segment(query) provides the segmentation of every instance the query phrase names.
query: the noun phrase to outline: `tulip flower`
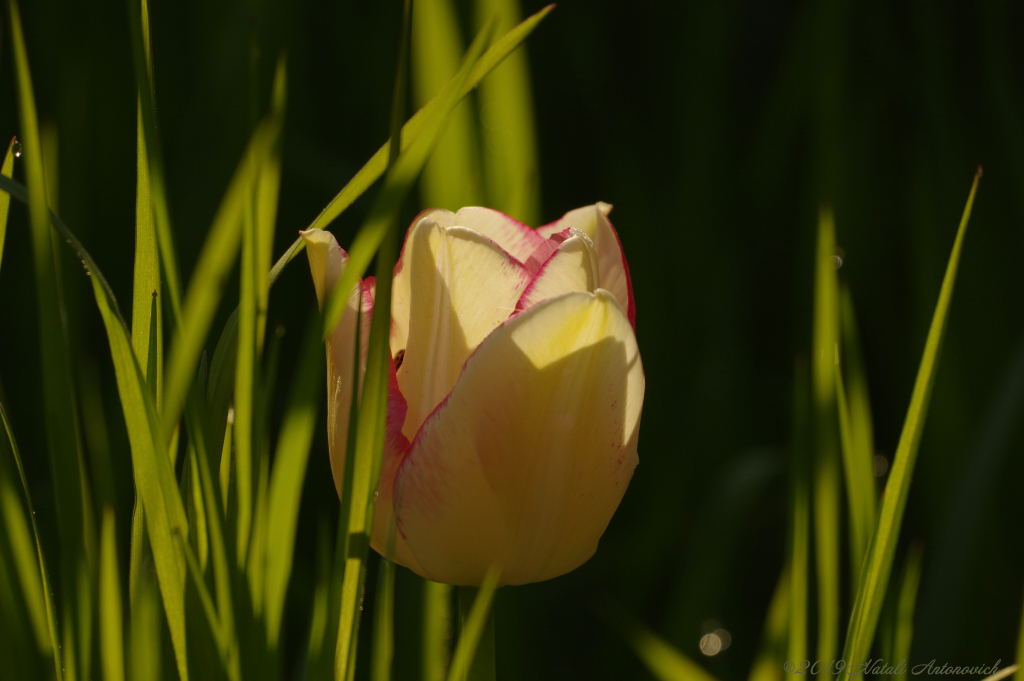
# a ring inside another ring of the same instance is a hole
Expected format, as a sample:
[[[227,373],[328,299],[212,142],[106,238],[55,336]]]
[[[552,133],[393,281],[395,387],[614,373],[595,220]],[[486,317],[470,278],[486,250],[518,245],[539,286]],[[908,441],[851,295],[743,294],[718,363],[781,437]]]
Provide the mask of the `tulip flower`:
[[[390,343],[395,371],[391,374],[386,443],[376,501],[372,547],[428,579],[457,585],[479,585],[492,564],[501,566],[501,584],[521,584],[549,579],[571,571],[590,558],[622,498],[638,462],[637,444],[645,381],[634,331],[635,312],[628,269],[619,240],[607,216],[612,206],[601,203],[568,212],[562,219],[535,230],[491,209],[472,207],[458,211],[430,210],[420,214],[409,229],[394,275]],[[374,282],[360,282],[328,343],[328,425],[332,471],[340,495],[354,375],[354,340],[359,308],[363,310],[361,339],[367,339]],[[348,257],[329,233],[313,230],[304,233],[311,270],[321,306],[343,270]]]

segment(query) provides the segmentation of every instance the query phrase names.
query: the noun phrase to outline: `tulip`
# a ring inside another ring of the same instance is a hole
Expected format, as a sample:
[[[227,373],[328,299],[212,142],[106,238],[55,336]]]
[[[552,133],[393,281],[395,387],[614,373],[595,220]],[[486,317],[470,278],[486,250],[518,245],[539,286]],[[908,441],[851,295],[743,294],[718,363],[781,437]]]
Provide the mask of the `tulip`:
[[[560,220],[535,230],[491,209],[472,207],[458,211],[430,210],[420,214],[409,229],[394,275],[390,344],[395,367],[390,380],[387,438],[377,494],[371,546],[426,578],[455,585],[479,585],[492,564],[501,567],[500,584],[521,584],[550,579],[571,571],[591,558],[638,464],[637,443],[645,380],[634,332],[635,312],[628,269],[617,234],[606,216],[612,206],[600,203],[571,211]],[[340,495],[354,374],[355,326],[362,308],[360,337],[366,341],[373,300],[373,281],[358,284],[328,342],[328,426],[332,472]],[[347,256],[330,234],[314,229],[303,234],[320,305],[344,269]]]

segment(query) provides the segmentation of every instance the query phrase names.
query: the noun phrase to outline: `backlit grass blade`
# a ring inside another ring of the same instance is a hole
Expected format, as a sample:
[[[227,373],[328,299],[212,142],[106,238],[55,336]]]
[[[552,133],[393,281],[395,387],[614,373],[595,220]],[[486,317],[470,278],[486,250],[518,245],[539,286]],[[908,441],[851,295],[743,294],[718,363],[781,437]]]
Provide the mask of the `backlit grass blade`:
[[[908,553],[898,593],[892,650],[891,665],[895,667],[901,660],[907,660],[909,666],[909,658],[913,636],[913,625],[916,601],[921,574],[922,562],[922,549],[920,545],[915,543],[911,547]],[[891,681],[904,681],[907,677],[907,670],[906,665],[901,673],[890,676]]]
[[[87,659],[88,653],[75,647],[88,648],[87,641],[77,639],[88,627],[79,627],[78,607],[89,602],[90,592],[78,593],[78,578],[93,541],[92,510],[87,503],[88,493],[79,434],[69,351],[65,331],[53,234],[50,228],[43,153],[30,72],[18,5],[15,0],[8,0],[8,14],[11,30],[24,160],[37,298],[44,420],[54,492],[60,543],[58,581],[61,586],[63,634],[62,647],[65,664],[73,668]],[[90,624],[84,611],[82,622]]]
[[[480,87],[479,97],[487,205],[510,215],[526,224],[537,225],[540,217],[539,172],[534,128],[532,96],[526,51],[519,50],[509,56]],[[518,0],[475,0],[477,25],[482,26],[493,15],[499,16],[499,33],[503,33],[517,23],[521,14]]]
[[[148,193],[145,197],[158,245],[159,256],[163,264],[163,274],[167,285],[162,289],[168,293],[175,327],[180,325],[182,316],[181,289],[165,187],[162,148],[159,137],[155,104],[149,20],[148,0],[129,0],[129,17],[137,95],[137,118],[140,149],[137,159],[140,163],[145,160]],[[137,204],[137,210],[146,210],[146,205]],[[143,180],[140,172],[139,183]]]
[[[319,337],[319,319],[315,318],[307,332],[279,435],[270,482],[268,507],[271,511],[268,518],[267,541],[268,551],[266,557],[265,610],[268,643],[271,649],[277,649],[286,594],[294,557],[294,547],[302,490],[322,393],[325,355]]]
[[[162,674],[160,628],[160,613],[156,587],[149,578],[142,578],[137,587],[136,603],[130,622],[130,678],[151,681],[160,681]]]
[[[491,611],[500,571],[499,566],[491,566],[479,589],[468,587],[461,587],[463,596],[475,591],[471,607],[463,611],[462,627],[447,676],[448,681],[477,681],[482,677],[475,673],[478,662],[484,670],[489,670],[493,678],[494,663],[493,654],[493,615]],[[478,660],[478,649],[487,633],[490,626],[489,654],[491,658],[482,660]]]
[[[394,617],[395,563],[386,558],[381,558],[376,597],[374,604],[374,628],[372,640],[372,681],[390,681],[392,660],[394,649]]]
[[[838,348],[837,344],[838,292],[834,261],[835,244],[834,223],[831,209],[823,208],[820,213],[815,268],[816,277],[812,369],[812,390],[814,406],[813,508],[818,606],[818,660],[832,660],[838,644],[839,628],[839,521],[840,489],[836,423],[835,380]]]
[[[860,664],[868,657],[885,595],[925,420],[958,268],[962,245],[981,173],[979,168],[971,188],[948,263],[931,324],[904,425],[890,471],[878,519],[868,550],[844,648],[843,658],[849,664]]]
[[[280,123],[271,118],[264,121],[253,134],[243,158],[231,181],[214,219],[200,254],[183,303],[181,323],[176,330],[165,376],[165,399],[162,417],[165,431],[169,432],[178,419],[197,366],[200,354],[230,270],[240,245],[244,211],[247,202],[251,201],[251,188],[264,155],[280,130]]]
[[[840,295],[840,324],[842,339],[841,360],[851,381],[848,390],[842,369],[838,366],[835,374],[836,396],[839,417],[841,448],[851,527],[850,539],[852,584],[856,587],[860,580],[860,571],[875,520],[876,506],[876,495],[873,471],[873,433],[865,377],[860,359],[849,291],[843,288]]]
[[[99,575],[99,595],[100,647],[104,681],[123,681],[125,677],[122,610],[115,527],[113,507],[108,505],[104,510],[101,533]]]
[[[794,428],[790,467],[790,522],[788,556],[790,580],[788,612],[788,648],[787,660],[796,661],[807,659],[808,649],[808,618],[810,579],[810,470],[813,437],[812,433],[810,383],[806,363],[798,361],[794,373]]]
[[[423,205],[444,208],[454,211],[464,206],[484,205],[478,148],[476,138],[472,102],[464,101],[455,108],[433,154],[425,166],[420,184]],[[457,14],[452,0],[436,0],[417,4],[413,19],[412,42],[412,80],[414,99],[417,106],[423,106],[440,91],[458,70],[463,45]]]
[[[226,321],[215,349],[210,367],[206,396],[206,409],[209,422],[211,447],[227,447],[227,454],[230,455],[230,443],[226,441],[230,435],[227,431],[227,422],[234,386],[234,374],[236,366],[238,309]],[[210,455],[219,455],[220,450],[212,449]],[[226,495],[222,493],[222,501],[226,499]]]
[[[278,135],[264,158],[257,183],[255,208],[257,237],[256,242],[257,336],[257,348],[262,350],[265,336],[267,312],[269,303],[270,273],[281,173],[281,139]],[[283,122],[287,95],[287,62],[283,53],[278,59],[273,83],[271,99],[271,115]]]
[[[715,677],[624,610],[617,605],[609,601],[597,612],[608,624],[621,633],[630,647],[656,679],[660,681],[715,681]],[[449,679],[460,678],[449,675]]]
[[[497,66],[522,43],[555,6],[549,5],[525,20],[493,44],[475,63],[467,78],[459,82],[458,73],[438,94],[410,119],[402,128],[400,146],[403,151],[420,136],[428,119],[447,96],[452,88],[456,90],[459,101],[470,92]],[[328,204],[308,227],[324,229],[384,174],[388,164],[390,142],[386,142]],[[304,241],[299,237],[276,262],[270,273],[270,284],[274,282],[286,266],[304,247]]]
[[[788,565],[780,576],[772,597],[761,636],[762,638],[758,652],[752,665],[748,681],[781,681],[783,674],[783,665],[787,661],[786,650],[791,581]]]
[[[0,265],[2,265],[7,224],[10,201],[10,196],[4,192],[0,192]],[[8,178],[12,177],[13,172],[15,155],[14,150],[18,140],[15,136],[10,142],[2,163],[0,166],[0,174]]]

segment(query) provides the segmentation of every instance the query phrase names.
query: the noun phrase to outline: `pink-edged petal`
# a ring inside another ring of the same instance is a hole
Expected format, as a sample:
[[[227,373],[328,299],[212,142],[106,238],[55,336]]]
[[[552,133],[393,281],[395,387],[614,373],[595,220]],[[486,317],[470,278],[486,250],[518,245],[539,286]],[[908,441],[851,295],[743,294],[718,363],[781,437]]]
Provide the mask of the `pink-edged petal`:
[[[492,330],[509,317],[531,277],[524,266],[487,237],[473,230],[458,226],[445,229],[430,218],[418,222],[409,238],[405,249],[403,270],[407,269],[410,283],[410,313],[407,342],[403,362],[397,373],[398,384],[409,405],[403,432],[411,439],[425,418],[452,389],[467,357]]]
[[[568,212],[560,220],[538,228],[535,232],[546,238],[554,237],[569,227],[575,227],[585,232],[592,240],[599,257],[600,287],[612,293],[626,312],[631,324],[635,327],[635,308],[631,280],[627,262],[618,236],[608,217],[612,207],[609,203],[599,202],[593,205],[581,207]]]
[[[341,495],[353,388],[356,320],[361,306],[360,331],[359,383],[360,394],[365,373],[369,336],[369,331],[374,299],[367,281],[359,284],[350,297],[339,321],[328,337],[326,343],[327,363],[328,439],[332,473],[338,494]],[[315,286],[321,308],[346,266],[347,255],[330,233],[317,229],[300,233],[306,242],[306,249]]]
[[[460,226],[472,229],[488,237],[520,262],[525,264],[529,257],[544,241],[544,237],[538,235],[534,229],[498,211],[482,207],[464,207],[455,214],[453,226]]]
[[[421,568],[419,574],[436,581],[464,585],[478,585],[492,563],[502,566],[502,584],[520,584],[553,578],[578,567],[592,555],[629,482],[637,462],[637,444],[645,381],[635,337],[625,313],[611,294],[600,289],[596,293],[572,292],[544,301],[498,327],[469,358],[452,393],[422,425],[395,477],[394,504],[398,527]]]
[[[598,288],[599,276],[597,267],[598,259],[591,240],[580,230],[569,228],[576,233],[560,244],[557,249],[541,267],[527,287],[516,306],[517,311],[528,309],[543,300],[572,291],[581,291],[592,292]]]

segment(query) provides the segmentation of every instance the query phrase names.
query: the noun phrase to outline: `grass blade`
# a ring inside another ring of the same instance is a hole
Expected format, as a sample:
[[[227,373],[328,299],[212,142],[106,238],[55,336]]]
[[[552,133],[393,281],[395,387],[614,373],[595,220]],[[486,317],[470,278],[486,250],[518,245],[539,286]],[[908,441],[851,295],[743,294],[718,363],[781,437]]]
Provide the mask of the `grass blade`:
[[[833,216],[830,209],[824,207],[819,216],[818,240],[815,267],[816,276],[812,373],[814,412],[815,452],[813,470],[813,504],[818,596],[818,659],[831,660],[838,645],[839,627],[839,510],[840,503],[839,456],[836,445],[836,423],[835,382],[837,357],[838,291],[834,264],[835,240]]]
[[[160,681],[162,668],[159,611],[156,589],[151,580],[143,578],[137,588],[136,607],[132,614],[130,643],[132,679],[145,679],[149,681]]]
[[[0,192],[0,264],[2,264],[7,223],[10,201],[10,195]],[[12,177],[14,165],[15,153],[15,145],[18,144],[16,136],[10,142],[2,163],[0,166],[0,174],[8,178]]]
[[[892,655],[891,659],[894,666],[902,660],[909,660],[913,635],[913,624],[916,600],[920,581],[922,565],[922,550],[920,545],[915,543],[911,547],[908,553],[904,570],[898,593],[893,641]],[[891,681],[905,681],[907,672],[905,664],[902,673],[891,676]]]
[[[474,127],[473,108],[468,100],[455,107],[433,154],[424,168],[420,186],[424,205],[445,208],[455,211],[464,206],[483,205],[479,153]],[[432,96],[439,92],[458,70],[462,43],[456,11],[452,0],[437,0],[418,4],[413,17],[412,40],[412,81],[415,100],[418,106],[426,105]]]
[[[390,681],[392,660],[394,649],[394,611],[395,565],[390,559],[381,558],[376,597],[374,604],[374,627],[372,643],[372,681]]]
[[[125,677],[121,593],[119,577],[114,514],[112,506],[108,505],[104,510],[101,534],[99,578],[100,644],[104,681],[123,681]]]
[[[525,20],[498,40],[477,60],[468,76],[462,81],[458,74],[429,102],[402,126],[400,147],[403,151],[418,139],[428,120],[453,88],[457,93],[457,99],[461,100],[479,84],[488,74],[508,57],[530,34],[555,6],[549,5]],[[382,176],[387,168],[390,149],[390,141],[384,144],[330,202],[306,229],[325,229],[378,179]],[[299,237],[276,262],[270,273],[270,284],[274,282],[289,262],[304,249],[304,241]]]
[[[268,507],[273,511],[269,516],[267,532],[267,545],[274,548],[266,554],[265,607],[268,643],[271,649],[277,649],[286,594],[294,557],[294,547],[302,490],[322,392],[325,356],[319,341],[319,319],[315,318],[306,335],[299,366],[294,379],[279,436],[270,483]]]
[[[787,661],[786,652],[787,631],[789,623],[789,612],[791,581],[788,566],[783,569],[769,605],[759,650],[752,665],[748,681],[782,681],[783,664]]]
[[[500,568],[492,565],[478,590],[472,587],[460,587],[464,594],[475,592],[471,607],[463,611],[462,628],[447,677],[448,681],[460,681],[469,680],[476,681],[482,677],[472,674],[476,669],[476,661],[480,661],[483,668],[489,671],[492,679],[494,672],[493,648],[494,641],[492,604],[500,574]],[[479,660],[478,649],[487,633],[488,628],[491,639],[489,643],[490,651],[489,659]],[[470,602],[468,598],[463,600],[463,607]]]
[[[449,652],[448,647],[448,635],[451,625],[451,586],[423,579],[423,618],[422,659],[423,681],[441,681],[445,678]]]
[[[877,625],[890,575],[897,542],[930,398],[956,277],[962,245],[981,173],[979,168],[971,188],[948,263],[914,387],[908,411],[889,475],[878,520],[868,549],[861,580],[850,621],[843,657],[848,663],[860,664],[867,658]]]
[[[812,443],[810,382],[805,362],[798,362],[794,374],[794,423],[793,450],[791,455],[790,492],[789,568],[790,580],[789,597],[788,648],[787,661],[801,661],[808,658],[808,605],[810,578],[810,458]]]
[[[479,99],[486,187],[487,205],[503,212],[529,225],[540,224],[540,192],[539,171],[534,127],[532,97],[527,56],[525,50],[519,50],[509,56],[480,87]],[[520,15],[518,0],[476,0],[477,25],[482,26],[492,15],[498,15],[498,30],[502,33],[515,25]]]

